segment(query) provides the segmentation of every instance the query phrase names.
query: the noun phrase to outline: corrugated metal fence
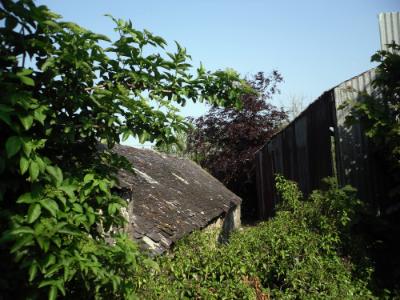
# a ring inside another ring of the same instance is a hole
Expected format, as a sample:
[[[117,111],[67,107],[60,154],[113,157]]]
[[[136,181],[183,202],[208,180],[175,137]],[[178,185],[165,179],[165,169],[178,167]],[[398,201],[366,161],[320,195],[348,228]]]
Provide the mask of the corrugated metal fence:
[[[381,50],[388,50],[387,44],[391,44],[393,42],[400,45],[400,12],[393,12],[389,13],[380,13],[378,17],[379,19],[379,23],[381,42]]]
[[[338,179],[342,185],[349,184],[357,188],[359,197],[370,203],[380,195],[383,177],[376,174],[384,174],[379,169],[379,163],[375,160],[373,155],[368,146],[368,140],[363,132],[362,126],[358,123],[348,128],[345,124],[346,117],[349,113],[349,109],[338,109],[344,102],[350,99],[357,101],[358,93],[365,90],[368,94],[372,92],[371,83],[375,75],[375,70],[373,69],[344,82],[333,89],[336,109],[336,144]]]
[[[278,199],[274,186],[274,174],[278,173],[283,175],[287,178],[298,182],[300,189],[306,194],[316,188],[320,187],[321,179],[328,176],[332,176],[334,172],[334,167],[332,151],[332,137],[334,133],[335,121],[335,106],[333,90],[323,93],[319,99],[314,102],[283,130],[277,134],[261,149],[256,154],[256,163],[259,218],[264,219],[272,215],[274,206]]]
[[[382,165],[377,161],[359,124],[349,127],[345,126],[345,120],[350,111],[339,108],[344,101],[351,99],[357,101],[359,92],[371,92],[371,82],[375,75],[376,70],[372,69],[341,84],[326,92],[283,130],[277,134],[261,149],[256,154],[256,161],[258,204],[259,218],[264,219],[272,215],[278,198],[274,188],[274,174],[279,173],[292,180],[297,181],[303,193],[307,195],[311,190],[321,187],[321,179],[328,176],[336,176],[341,185],[349,184],[357,188],[359,197],[370,203],[376,199],[380,199],[385,187],[384,171]],[[400,45],[400,12],[378,14],[381,39],[381,50],[387,50],[387,44],[394,42]]]
[[[379,166],[370,155],[367,141],[359,124],[347,128],[344,123],[349,111],[338,109],[343,102],[350,99],[357,100],[358,91],[371,91],[370,83],[374,76],[374,70],[370,70],[345,82],[326,92],[314,102],[284,129],[277,134],[261,149],[256,154],[256,165],[259,218],[264,219],[270,217],[273,213],[274,207],[278,199],[274,186],[274,174],[278,173],[283,175],[287,178],[297,182],[302,192],[306,195],[314,189],[322,187],[322,178],[330,176],[336,176],[341,184],[350,184],[358,189],[360,198],[368,200],[374,199],[380,190]]]

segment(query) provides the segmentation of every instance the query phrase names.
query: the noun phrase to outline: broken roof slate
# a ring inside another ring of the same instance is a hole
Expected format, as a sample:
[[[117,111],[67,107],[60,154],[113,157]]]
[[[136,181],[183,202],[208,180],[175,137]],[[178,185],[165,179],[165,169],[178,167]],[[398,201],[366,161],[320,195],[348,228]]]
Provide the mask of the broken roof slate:
[[[241,203],[241,199],[229,190],[220,182],[195,163],[189,160],[159,153],[155,151],[146,149],[139,149],[127,146],[118,145],[112,150],[125,157],[134,165],[135,175],[122,169],[118,175],[120,188],[124,191],[124,195],[129,195],[129,225],[127,229],[129,235],[144,247],[149,249],[156,253],[162,253],[178,240],[196,229],[203,228],[213,221]]]

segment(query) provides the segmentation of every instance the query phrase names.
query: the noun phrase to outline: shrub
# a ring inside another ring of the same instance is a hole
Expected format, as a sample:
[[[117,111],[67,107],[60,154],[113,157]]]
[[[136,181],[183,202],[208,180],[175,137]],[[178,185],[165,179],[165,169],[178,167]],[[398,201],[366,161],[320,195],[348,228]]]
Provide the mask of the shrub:
[[[345,102],[342,108],[346,107],[350,109],[350,113],[346,118],[346,125],[350,126],[357,123],[361,124],[364,134],[368,137],[369,143],[370,153],[383,165],[381,169],[382,176],[385,176],[385,187],[386,191],[381,199],[376,199],[382,207],[384,209],[392,205],[398,205],[400,197],[400,46],[394,43],[388,45],[388,50],[377,51],[370,60],[379,64],[376,69],[376,75],[371,84],[373,89],[372,93],[360,92],[356,101],[352,100]]]
[[[376,68],[376,75],[371,84],[373,89],[371,93],[363,92],[359,93],[358,98],[347,102],[343,106],[350,110],[350,114],[346,118],[347,127],[358,124],[368,139],[368,156],[372,161],[373,170],[377,173],[378,184],[373,202],[366,203],[369,207],[363,218],[359,231],[363,233],[368,246],[368,254],[374,262],[375,267],[374,280],[377,290],[397,290],[397,295],[400,288],[400,262],[398,237],[400,233],[400,97],[400,45],[393,44],[388,45],[388,50],[382,50],[375,53],[370,59],[379,64]]]
[[[277,176],[277,188],[282,198],[275,217],[269,221],[237,231],[231,236],[228,245],[216,245],[217,232],[213,231],[196,232],[178,244],[170,255],[158,259],[161,271],[154,276],[150,276],[142,291],[147,299],[173,299],[185,297],[199,299],[270,299],[339,299],[373,299],[374,297],[367,287],[371,270],[367,268],[355,268],[350,257],[346,255],[346,241],[349,237],[352,224],[360,203],[355,197],[354,190],[349,187],[340,189],[332,179],[326,180],[329,187],[326,191],[315,191],[308,199],[304,199],[295,184]]]
[[[135,244],[121,235],[111,236],[115,243],[113,247],[97,227],[102,224],[105,230],[123,226],[125,221],[120,212],[127,202],[110,191],[116,186],[115,171],[122,167],[130,169],[128,161],[112,153],[110,149],[116,144],[132,135],[143,141],[155,141],[157,145],[175,141],[175,133],[187,129],[187,124],[177,113],[176,105],[182,105],[189,100],[205,100],[215,105],[237,105],[244,86],[235,71],[210,73],[200,66],[195,76],[190,72],[189,55],[178,43],[176,53],[165,52],[165,40],[146,30],[136,30],[131,22],[112,18],[118,37],[114,42],[104,35],[94,33],[73,23],[63,21],[45,6],[38,6],[31,0],[16,1],[2,0],[0,4],[0,230],[0,294],[7,298],[55,299],[60,294],[68,298],[130,298],[142,280],[138,272],[155,265],[140,255]]]

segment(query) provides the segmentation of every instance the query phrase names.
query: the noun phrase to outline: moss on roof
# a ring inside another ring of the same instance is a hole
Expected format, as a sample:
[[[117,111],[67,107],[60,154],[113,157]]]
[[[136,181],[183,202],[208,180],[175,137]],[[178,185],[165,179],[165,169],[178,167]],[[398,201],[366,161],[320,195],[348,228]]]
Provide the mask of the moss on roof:
[[[136,174],[121,170],[118,175],[120,188],[123,192],[123,197],[129,201],[128,211],[129,215],[129,223],[127,227],[128,234],[142,245],[156,253],[162,253],[178,240],[194,230],[203,228],[217,218],[224,215],[232,208],[240,204],[242,200],[229,190],[220,182],[195,163],[187,159],[179,158],[149,150],[118,145],[114,147],[115,152],[126,157],[133,165]]]

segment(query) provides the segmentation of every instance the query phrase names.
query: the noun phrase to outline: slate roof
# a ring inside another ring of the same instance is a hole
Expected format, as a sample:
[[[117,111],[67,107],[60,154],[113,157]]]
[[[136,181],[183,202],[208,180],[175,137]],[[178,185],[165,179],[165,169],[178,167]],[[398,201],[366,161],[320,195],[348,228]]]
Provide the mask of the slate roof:
[[[129,200],[128,212],[129,216],[128,234],[145,248],[149,249],[156,253],[161,253],[168,249],[174,242],[196,229],[204,228],[213,221],[241,203],[241,199],[229,190],[220,182],[195,163],[187,159],[178,158],[170,155],[162,154],[152,150],[132,148],[134,147],[117,145],[114,149],[115,152],[126,157],[132,163],[135,170],[135,174],[125,171],[120,171],[118,175],[120,188],[123,192],[123,197]]]

